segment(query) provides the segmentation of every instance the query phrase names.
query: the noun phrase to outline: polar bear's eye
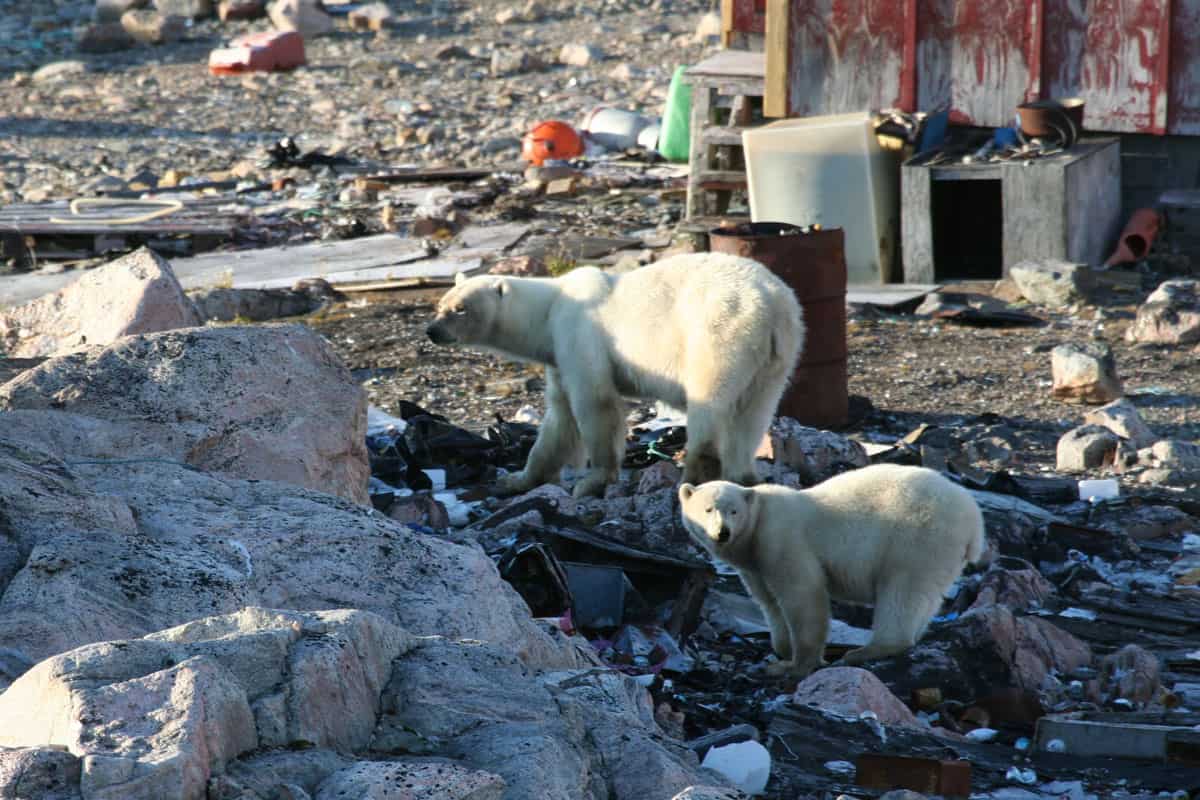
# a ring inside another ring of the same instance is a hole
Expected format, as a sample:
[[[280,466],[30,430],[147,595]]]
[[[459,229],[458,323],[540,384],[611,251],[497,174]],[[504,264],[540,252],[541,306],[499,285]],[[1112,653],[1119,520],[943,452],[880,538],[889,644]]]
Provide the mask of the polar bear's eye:
[[[729,513],[732,515],[730,516],[736,516],[738,512],[737,511],[736,509],[732,509]]]
[[[713,513],[714,509],[711,507],[710,507],[706,509],[706,513],[710,514]]]
[[[452,313],[456,315],[463,315],[467,313],[467,308],[458,308],[453,310],[452,309]]]

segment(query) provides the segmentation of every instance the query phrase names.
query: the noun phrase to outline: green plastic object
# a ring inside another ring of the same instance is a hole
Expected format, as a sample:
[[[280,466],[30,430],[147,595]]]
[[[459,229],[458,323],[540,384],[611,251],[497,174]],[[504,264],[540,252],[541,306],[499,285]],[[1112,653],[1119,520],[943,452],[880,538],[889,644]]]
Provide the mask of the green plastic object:
[[[692,86],[684,80],[685,64],[676,68],[670,83],[658,144],[659,153],[670,162],[688,162],[690,153],[690,115],[692,95]]]

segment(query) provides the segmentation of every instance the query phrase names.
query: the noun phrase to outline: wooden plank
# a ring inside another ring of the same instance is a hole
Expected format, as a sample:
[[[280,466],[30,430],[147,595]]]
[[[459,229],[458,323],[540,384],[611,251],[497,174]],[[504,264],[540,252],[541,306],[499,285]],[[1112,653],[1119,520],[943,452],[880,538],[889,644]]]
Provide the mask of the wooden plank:
[[[98,234],[149,235],[197,234],[227,237],[232,235],[240,216],[217,212],[215,202],[189,203],[179,210],[169,215],[137,223],[115,224],[111,220],[143,214],[152,209],[144,205],[110,206],[99,208],[86,207],[80,215],[73,215],[66,201],[37,204],[16,204],[0,207],[0,232],[21,235],[94,235]],[[50,221],[57,218],[72,220],[62,223]]]
[[[931,169],[923,167],[906,165],[901,168],[901,236],[903,277],[907,284],[928,284],[935,280],[932,207],[932,184]]]
[[[1066,256],[1068,261],[1093,266],[1100,266],[1110,254],[1110,246],[1119,236],[1122,223],[1122,188],[1120,146],[1118,139],[1109,138],[1102,145],[1098,141],[1082,143],[1084,151],[1081,157],[1070,162],[1064,167],[1065,195],[1068,199],[1066,206]]]
[[[763,53],[739,50],[722,50],[686,70],[684,74],[690,78],[697,77],[738,78],[763,79],[766,73],[767,56]]]
[[[789,50],[791,15],[791,0],[767,0],[767,16],[764,48],[765,66],[763,114],[769,118],[780,118],[788,116],[788,84],[790,69],[790,59]]]

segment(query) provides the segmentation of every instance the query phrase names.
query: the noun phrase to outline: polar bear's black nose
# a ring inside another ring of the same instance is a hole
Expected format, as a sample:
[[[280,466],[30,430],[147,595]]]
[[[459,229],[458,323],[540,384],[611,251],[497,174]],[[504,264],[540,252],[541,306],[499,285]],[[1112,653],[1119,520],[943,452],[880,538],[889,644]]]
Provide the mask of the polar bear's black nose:
[[[447,344],[453,341],[453,337],[446,332],[437,322],[429,324],[426,330],[426,334],[429,339],[436,344]]]
[[[731,533],[729,527],[725,525],[722,525],[718,533],[717,541],[720,543],[724,543],[729,540]]]

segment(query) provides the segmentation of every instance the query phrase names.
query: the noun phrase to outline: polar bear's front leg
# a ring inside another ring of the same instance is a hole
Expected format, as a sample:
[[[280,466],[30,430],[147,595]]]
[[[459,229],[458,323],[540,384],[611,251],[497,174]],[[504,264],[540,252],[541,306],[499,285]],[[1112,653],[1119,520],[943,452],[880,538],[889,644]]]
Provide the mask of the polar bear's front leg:
[[[588,473],[574,486],[573,497],[602,496],[607,485],[618,480],[620,464],[624,456],[625,438],[625,428],[620,398],[616,394],[604,391],[601,384],[582,381],[578,384],[566,387],[581,440],[588,456],[589,466]]]
[[[580,446],[579,431],[559,375],[553,367],[545,370],[546,384],[546,412],[523,471],[503,476],[497,481],[497,490],[503,494],[515,494],[525,492],[543,484],[555,481],[561,468],[576,452]]]
[[[767,666],[767,674],[803,677],[825,664],[823,653],[828,636],[830,613],[829,597],[824,582],[818,581],[801,583],[803,576],[796,575],[796,582],[787,587],[786,592],[776,593],[782,614],[788,622],[793,653],[791,660],[783,660]]]
[[[783,661],[790,661],[792,657],[792,648],[789,625],[784,617],[776,599],[769,591],[761,578],[747,570],[739,570],[740,577],[752,597],[764,612],[770,631],[772,649]]]

